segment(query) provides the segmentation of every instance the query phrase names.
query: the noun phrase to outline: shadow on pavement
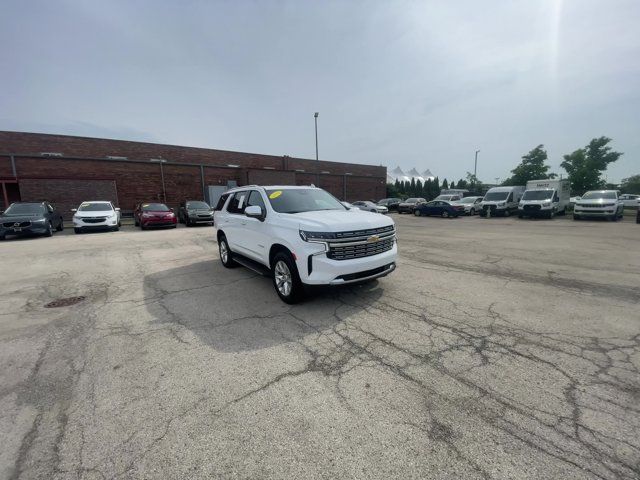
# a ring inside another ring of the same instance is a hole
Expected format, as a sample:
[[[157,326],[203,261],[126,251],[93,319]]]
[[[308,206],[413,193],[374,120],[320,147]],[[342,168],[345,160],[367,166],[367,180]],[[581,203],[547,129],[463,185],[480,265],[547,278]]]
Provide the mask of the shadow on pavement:
[[[300,341],[304,336],[334,328],[338,324],[361,312],[381,297],[384,291],[377,281],[359,285],[339,287],[314,288],[304,302],[296,305],[287,305],[279,299],[269,278],[258,275],[243,267],[226,270],[218,259],[199,261],[191,264],[163,270],[144,276],[144,291],[147,309],[154,317],[153,323],[183,327],[199,337],[201,341],[220,351],[230,352],[262,349],[285,343]]]

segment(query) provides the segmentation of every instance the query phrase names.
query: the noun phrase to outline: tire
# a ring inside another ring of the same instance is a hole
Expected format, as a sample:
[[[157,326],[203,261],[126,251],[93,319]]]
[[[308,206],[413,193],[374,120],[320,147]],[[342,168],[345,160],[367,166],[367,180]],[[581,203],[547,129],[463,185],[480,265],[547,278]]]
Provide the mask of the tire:
[[[445,211],[442,212],[441,215],[442,218],[449,218],[450,216],[449,212],[445,210]]]
[[[576,214],[573,214],[573,220],[580,220],[580,216]]]
[[[421,216],[421,211],[417,209],[415,210],[414,211],[414,215],[417,217]]]
[[[56,231],[60,231],[59,232],[64,230],[64,227],[63,220],[60,220],[60,222],[57,228],[56,227]]]
[[[141,221],[139,225],[141,230],[146,230],[147,227],[142,224]]]
[[[304,287],[300,279],[295,262],[288,253],[281,252],[276,254],[273,260],[272,271],[272,278],[275,290],[281,300],[288,304],[295,304],[304,298]]]
[[[6,238],[6,236],[4,235],[0,235],[0,241],[4,241]]]
[[[118,224],[117,226],[112,229],[112,231],[116,231],[115,232],[119,231],[120,228]]]
[[[475,209],[473,208],[472,207],[469,213],[470,216],[474,216],[475,214]]]
[[[185,217],[184,223],[186,227],[192,227],[193,225],[191,221],[190,221],[188,217],[186,219]]]
[[[227,268],[234,268],[237,264],[232,257],[232,253],[229,247],[225,236],[223,235],[218,239],[219,250],[219,254],[222,265]]]
[[[615,214],[614,215],[609,217],[609,220],[613,222],[616,222],[618,219],[617,213]]]
[[[518,218],[521,219],[523,219],[523,214],[518,214]]]
[[[140,225],[137,219],[136,220],[134,216],[134,226],[136,227],[140,226]]]
[[[553,219],[555,215],[555,214],[552,209],[548,214],[548,219]]]
[[[53,235],[53,227],[50,221],[48,224],[48,228],[45,234],[45,236],[50,237],[54,236]]]
[[[510,210],[509,209],[505,209],[504,215],[505,217],[509,217],[511,214]]]
[[[81,234],[82,232],[83,231],[79,228],[75,228],[74,226],[74,233],[77,234]]]

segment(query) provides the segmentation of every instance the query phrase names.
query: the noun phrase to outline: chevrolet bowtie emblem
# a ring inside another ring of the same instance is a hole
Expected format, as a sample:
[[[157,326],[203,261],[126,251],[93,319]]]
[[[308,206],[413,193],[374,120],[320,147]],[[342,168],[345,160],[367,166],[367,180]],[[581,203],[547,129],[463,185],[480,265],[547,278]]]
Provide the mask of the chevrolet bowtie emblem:
[[[380,239],[378,235],[373,235],[367,238],[367,242],[372,243],[379,241],[379,239]]]

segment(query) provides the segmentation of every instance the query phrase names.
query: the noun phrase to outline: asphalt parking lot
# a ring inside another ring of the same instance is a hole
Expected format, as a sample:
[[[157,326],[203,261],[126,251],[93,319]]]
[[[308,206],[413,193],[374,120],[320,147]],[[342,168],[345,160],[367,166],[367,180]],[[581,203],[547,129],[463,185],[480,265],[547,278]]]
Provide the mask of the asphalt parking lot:
[[[603,479],[640,478],[640,227],[629,217],[622,222],[461,218],[451,220],[394,215],[399,227],[399,269],[389,277],[361,286],[320,291],[303,304],[290,306],[279,301],[269,280],[243,268],[227,270],[220,265],[212,227],[146,231],[126,227],[114,233],[74,235],[68,230],[51,238],[1,241],[0,322],[0,479],[374,478],[431,479]],[[86,298],[74,306],[44,308],[50,301],[79,296]]]

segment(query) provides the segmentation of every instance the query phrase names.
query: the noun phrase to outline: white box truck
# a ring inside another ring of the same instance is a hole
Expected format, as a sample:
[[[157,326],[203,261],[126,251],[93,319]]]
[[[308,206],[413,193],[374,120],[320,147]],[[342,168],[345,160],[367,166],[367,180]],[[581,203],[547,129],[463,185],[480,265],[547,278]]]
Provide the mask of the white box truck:
[[[480,214],[482,217],[491,216],[508,216],[513,213],[517,213],[520,200],[525,190],[525,186],[503,186],[489,189],[485,195],[481,204]]]
[[[535,217],[552,218],[556,215],[564,215],[570,202],[570,184],[568,179],[544,179],[542,180],[532,180],[527,183],[526,188],[518,207],[518,218]]]

